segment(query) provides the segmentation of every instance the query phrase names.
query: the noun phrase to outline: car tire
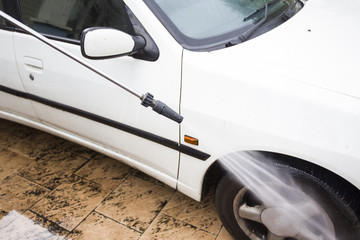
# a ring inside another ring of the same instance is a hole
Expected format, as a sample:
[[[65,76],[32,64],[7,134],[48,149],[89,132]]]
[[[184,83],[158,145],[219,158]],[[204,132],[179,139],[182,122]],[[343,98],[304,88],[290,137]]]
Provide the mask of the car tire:
[[[309,174],[307,172],[285,165],[277,164],[273,166],[279,171],[276,172],[292,177],[292,181],[298,186],[297,190],[304,196],[317,203],[321,212],[321,218],[325,225],[331,230],[329,236],[318,232],[309,225],[306,232],[311,234],[305,234],[304,225],[301,230],[299,226],[288,226],[284,229],[275,229],[277,224],[281,224],[290,225],[288,219],[281,217],[281,211],[277,211],[270,220],[266,220],[265,210],[270,213],[272,209],[281,209],[283,206],[266,206],[263,199],[259,199],[240,182],[239,178],[235,176],[232,172],[227,171],[220,180],[217,185],[215,198],[218,214],[224,226],[234,239],[245,240],[303,240],[307,239],[312,240],[318,239],[331,240],[341,240],[360,239],[360,230],[359,217],[354,206],[359,206],[360,199],[352,197],[348,192],[338,188],[337,184],[330,185],[329,181],[325,183],[320,177]],[[240,216],[245,206],[257,212],[255,217]],[[324,172],[317,171],[318,176],[324,176]],[[352,201],[350,205],[348,201]],[[300,232],[295,234],[296,231]]]

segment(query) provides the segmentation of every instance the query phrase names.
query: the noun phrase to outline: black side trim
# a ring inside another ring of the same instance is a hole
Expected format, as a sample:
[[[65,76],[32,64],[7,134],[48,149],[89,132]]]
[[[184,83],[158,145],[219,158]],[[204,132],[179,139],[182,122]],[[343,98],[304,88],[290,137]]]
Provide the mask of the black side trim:
[[[6,92],[6,93],[20,97],[28,99],[27,94],[23,92],[9,88],[5,87],[1,85],[0,86],[0,91]]]
[[[66,105],[53,101],[34,95],[15,90],[4,86],[0,85],[0,91],[16,96],[38,102],[39,103],[47,105],[54,108],[74,114],[100,123],[129,133],[146,139],[178,151],[185,154],[204,161],[208,159],[210,155],[187,146],[151,133],[124,124],[101,116]]]
[[[208,159],[211,155],[208,154],[197,150],[195,149],[182,144],[179,144],[177,150],[182,153],[186,154],[204,161]]]

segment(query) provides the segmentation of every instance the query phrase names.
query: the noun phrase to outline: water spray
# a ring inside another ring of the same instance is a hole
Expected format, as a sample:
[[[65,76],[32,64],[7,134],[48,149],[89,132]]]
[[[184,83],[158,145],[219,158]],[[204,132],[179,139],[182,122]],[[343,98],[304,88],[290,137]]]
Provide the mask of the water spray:
[[[302,191],[291,176],[283,172],[279,172],[264,161],[259,161],[264,156],[244,153],[235,153],[220,159],[220,162],[244,187],[235,198],[234,202],[239,202],[234,208],[238,209],[237,221],[243,230],[251,230],[247,225],[246,220],[250,220],[266,227],[269,232],[265,239],[276,239],[283,240],[290,239],[313,240],[336,240],[334,227],[325,210],[309,196]],[[257,199],[258,203],[253,206],[240,201],[247,194],[252,194]],[[250,239],[261,239],[249,232]],[[238,196],[239,200],[235,200]]]
[[[178,123],[182,123],[183,117],[164,103],[158,100],[155,100],[153,95],[150,93],[141,94],[136,91],[132,89],[128,86],[118,81],[111,76],[105,73],[94,67],[85,61],[61,47],[55,44],[45,37],[12,17],[0,10],[0,16],[7,20],[11,24],[21,29],[54,49],[63,54],[102,77],[112,83],[138,98],[141,100],[141,105],[148,107],[150,106],[154,111]]]

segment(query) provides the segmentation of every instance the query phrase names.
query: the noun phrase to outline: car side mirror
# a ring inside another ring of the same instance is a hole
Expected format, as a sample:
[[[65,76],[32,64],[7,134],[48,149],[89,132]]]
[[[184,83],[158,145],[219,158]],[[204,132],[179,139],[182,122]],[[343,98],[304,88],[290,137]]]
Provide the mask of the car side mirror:
[[[144,38],[140,36],[132,36],[122,31],[110,28],[102,28],[97,27],[85,29],[82,33],[80,42],[81,44],[81,51],[83,56],[90,59],[101,59],[117,57],[135,54],[145,47],[146,42]]]

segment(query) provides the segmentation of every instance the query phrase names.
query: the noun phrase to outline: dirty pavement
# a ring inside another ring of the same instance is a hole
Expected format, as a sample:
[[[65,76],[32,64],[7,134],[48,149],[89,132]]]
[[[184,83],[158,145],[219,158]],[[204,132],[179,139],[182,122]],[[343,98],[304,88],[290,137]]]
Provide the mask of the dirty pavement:
[[[152,178],[120,162],[73,143],[28,127],[0,119],[0,239],[100,239],[195,239],[230,240],[231,238],[223,227],[216,213],[214,201],[214,189],[209,193],[201,203],[195,201]]]

